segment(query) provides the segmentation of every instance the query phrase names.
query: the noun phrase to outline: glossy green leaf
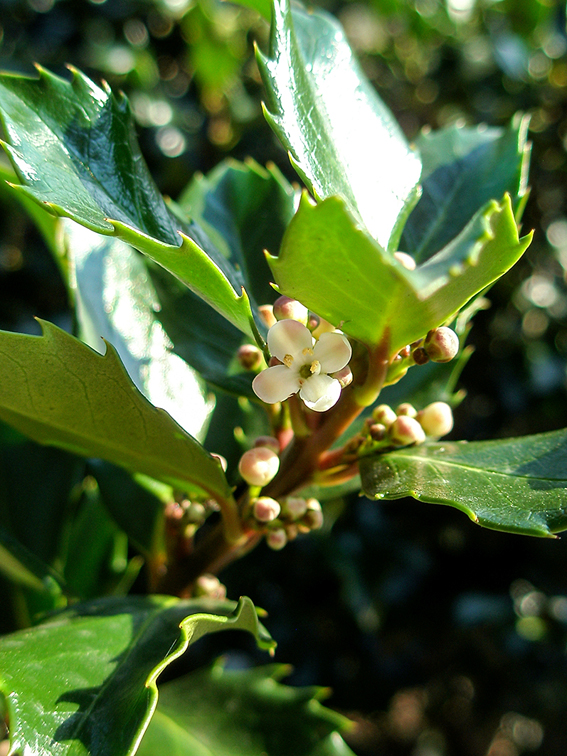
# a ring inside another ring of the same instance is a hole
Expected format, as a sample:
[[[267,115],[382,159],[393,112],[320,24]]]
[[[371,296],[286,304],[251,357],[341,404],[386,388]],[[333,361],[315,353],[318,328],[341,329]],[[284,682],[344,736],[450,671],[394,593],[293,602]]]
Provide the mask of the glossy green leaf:
[[[422,196],[404,226],[399,248],[412,255],[417,262],[424,262],[458,235],[477,211],[491,199],[498,199],[508,192],[516,209],[525,200],[530,148],[527,139],[528,118],[516,118],[507,129],[481,127],[469,128],[453,125],[438,131],[423,132],[416,140],[416,146],[420,152],[423,164],[422,185]]]
[[[297,6],[291,12],[289,0],[275,0],[272,24],[269,56],[258,55],[259,66],[268,94],[267,120],[289,152],[295,168],[315,196],[321,199],[340,195],[353,216],[383,248],[388,248],[394,231],[416,200],[421,165],[417,152],[409,147],[399,126],[362,72],[349,47],[342,28],[334,18],[322,11],[308,12]]]
[[[238,629],[251,632],[261,647],[270,649],[274,644],[259,623],[250,599],[242,599],[236,608],[234,602],[203,600],[181,601],[171,597],[131,597],[122,599],[102,599],[78,605],[40,625],[0,639],[0,691],[6,695],[10,722],[11,748],[27,756],[129,756],[134,753],[156,706],[158,694],[156,682],[161,672],[203,635],[223,630]]]
[[[453,506],[466,513],[474,522],[492,529],[543,536],[567,529],[567,429],[554,432],[503,440],[472,442],[445,442],[409,448],[361,459],[360,466],[364,494],[372,498],[393,499],[410,496],[422,501]]]
[[[81,342],[49,323],[41,321],[44,336],[38,337],[0,331],[0,418],[40,443],[57,446],[85,456],[101,457],[133,471],[142,472],[184,490],[199,487],[221,502],[231,499],[230,489],[219,464],[200,444],[180,428],[165,411],[153,407],[138,391],[130,380],[113,347],[108,343],[105,356],[101,356]]]
[[[456,239],[413,271],[409,271],[357,226],[341,200],[333,197],[314,207],[305,197],[285,236],[279,257],[270,257],[269,261],[281,293],[298,299],[315,312],[341,328],[349,335],[369,345],[378,344],[386,334],[392,354],[447,321],[475,295],[503,275],[521,256],[531,240],[530,236],[519,238],[510,200],[507,196],[501,203],[491,201],[477,214]]]
[[[107,87],[101,89],[77,70],[72,69],[72,81],[68,82],[42,69],[38,69],[39,79],[5,74],[0,77],[0,114],[10,143],[4,146],[22,183],[16,188],[56,215],[66,216],[99,233],[117,236],[141,251],[169,270],[243,332],[254,337],[253,319],[248,298],[241,288],[242,280],[238,273],[214,247],[204,232],[192,222],[182,222],[168,209],[153,182],[139,150],[127,100],[124,96],[115,98]]]
[[[321,705],[318,701],[329,693],[323,688],[291,688],[277,682],[291,671],[287,665],[273,665],[248,670],[226,671],[220,663],[209,669],[201,670],[164,685],[160,690],[160,702],[138,751],[139,756],[151,756],[159,752],[174,756],[285,756],[355,756],[336,731],[350,726],[350,721]]]
[[[195,177],[179,200],[180,206],[204,228],[217,247],[243,274],[247,291],[259,303],[273,302],[274,292],[270,286],[271,274],[263,254],[264,249],[276,253],[279,249],[284,232],[295,212],[298,198],[297,193],[274,165],[263,168],[251,159],[243,163],[230,159],[222,162],[206,176],[200,175]]]
[[[70,221],[65,222],[69,261],[73,271],[72,281],[81,338],[100,354],[104,352],[103,338],[113,345],[133,382],[152,404],[166,410],[184,430],[199,440],[204,438],[209,417],[214,405],[203,382],[191,367],[172,350],[171,343],[157,316],[161,306],[146,267],[146,260],[128,245],[116,239],[99,235]],[[215,312],[216,317],[226,325],[226,320]],[[177,281],[178,288],[182,291],[188,290]]]

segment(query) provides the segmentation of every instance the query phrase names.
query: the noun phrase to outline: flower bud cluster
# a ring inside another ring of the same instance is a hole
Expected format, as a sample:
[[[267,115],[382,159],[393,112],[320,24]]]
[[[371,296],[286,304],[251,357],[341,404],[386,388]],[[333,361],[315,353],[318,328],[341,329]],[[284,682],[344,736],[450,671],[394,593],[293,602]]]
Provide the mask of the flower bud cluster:
[[[313,498],[304,498],[296,496],[290,496],[280,501],[267,497],[259,497],[251,502],[251,513],[250,524],[254,527],[265,531],[267,545],[274,550],[281,550],[288,541],[294,540],[299,533],[305,533],[321,528],[323,524],[323,518],[322,509],[319,501]]]
[[[443,326],[429,331],[426,336],[402,348],[394,357],[388,371],[386,385],[394,384],[404,376],[411,365],[423,365],[430,361],[442,363],[451,361],[459,352],[459,337],[450,327]]]
[[[372,440],[395,446],[419,445],[425,441],[426,437],[438,438],[450,432],[453,426],[453,419],[451,407],[446,402],[434,402],[418,412],[410,403],[400,404],[394,411],[389,405],[383,404],[374,408],[371,419],[367,420],[367,432]]]

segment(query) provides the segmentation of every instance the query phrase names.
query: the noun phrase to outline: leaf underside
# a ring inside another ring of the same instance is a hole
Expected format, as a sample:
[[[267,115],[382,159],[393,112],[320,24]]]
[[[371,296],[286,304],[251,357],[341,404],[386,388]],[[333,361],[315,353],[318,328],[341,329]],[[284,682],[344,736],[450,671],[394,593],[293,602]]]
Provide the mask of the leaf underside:
[[[421,501],[454,506],[467,514],[474,522],[492,529],[538,536],[550,536],[554,533],[567,529],[567,429],[547,433],[504,440],[472,442],[445,442],[409,448],[361,459],[360,464],[363,492],[372,499],[395,499],[411,496]]]

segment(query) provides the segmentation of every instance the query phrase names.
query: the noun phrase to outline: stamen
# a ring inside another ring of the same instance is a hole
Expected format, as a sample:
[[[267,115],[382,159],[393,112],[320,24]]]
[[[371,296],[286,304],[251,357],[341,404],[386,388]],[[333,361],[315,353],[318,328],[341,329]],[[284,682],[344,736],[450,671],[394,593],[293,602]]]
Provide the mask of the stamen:
[[[313,355],[313,348],[305,348],[301,351],[304,356]]]
[[[315,360],[311,363],[310,368],[310,372],[313,374],[319,374],[321,370],[320,362],[317,360]]]
[[[289,368],[291,368],[292,365],[294,360],[293,356],[290,354],[286,354],[283,360],[283,364]]]

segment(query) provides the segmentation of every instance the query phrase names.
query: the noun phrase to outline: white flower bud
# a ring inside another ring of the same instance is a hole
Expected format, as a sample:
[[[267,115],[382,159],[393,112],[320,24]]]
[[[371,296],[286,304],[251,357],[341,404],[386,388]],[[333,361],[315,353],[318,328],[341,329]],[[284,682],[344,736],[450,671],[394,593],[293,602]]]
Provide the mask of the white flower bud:
[[[271,549],[275,550],[279,550],[283,549],[286,544],[288,540],[287,534],[285,529],[281,528],[276,528],[276,529],[269,531],[266,536],[266,540],[267,544]]]
[[[217,577],[211,574],[203,574],[196,580],[193,594],[196,598],[202,596],[217,599],[226,599],[226,587],[221,583]]]
[[[262,487],[266,485],[274,478],[278,471],[280,462],[277,453],[266,447],[256,447],[244,453],[239,462],[239,471],[243,479],[250,485],[258,486]]]
[[[396,409],[396,416],[406,416],[414,418],[417,416],[417,411],[414,406],[407,402],[399,405]]]
[[[314,498],[309,498],[307,501],[307,511],[301,521],[311,530],[320,529],[323,525],[323,515],[320,502]]]
[[[425,440],[425,433],[419,422],[414,418],[404,415],[397,417],[390,427],[388,432],[391,442],[395,445],[400,446],[404,446],[412,444],[422,444]]]
[[[282,513],[294,520],[300,519],[306,512],[308,507],[306,499],[299,497],[288,497],[283,504]]]
[[[389,405],[381,404],[373,409],[372,413],[372,417],[375,422],[383,425],[387,428],[395,421],[397,416],[393,409]]]
[[[416,266],[416,263],[413,257],[408,254],[403,252],[398,251],[394,253],[394,256],[401,265],[408,270],[415,270]]]
[[[424,348],[429,358],[434,362],[443,363],[452,360],[457,354],[459,350],[459,339],[457,335],[451,328],[445,327],[441,327],[428,332],[424,344]]]
[[[292,319],[300,322],[304,325],[306,325],[308,320],[308,309],[298,301],[286,296],[280,296],[273,305],[273,313],[276,320]]]
[[[269,497],[260,497],[253,502],[253,513],[256,520],[263,523],[271,522],[279,516],[281,509],[280,505],[276,500]]]
[[[447,403],[439,401],[429,405],[423,410],[418,413],[417,419],[427,436],[440,437],[449,433],[453,427],[453,416],[451,408]]]

